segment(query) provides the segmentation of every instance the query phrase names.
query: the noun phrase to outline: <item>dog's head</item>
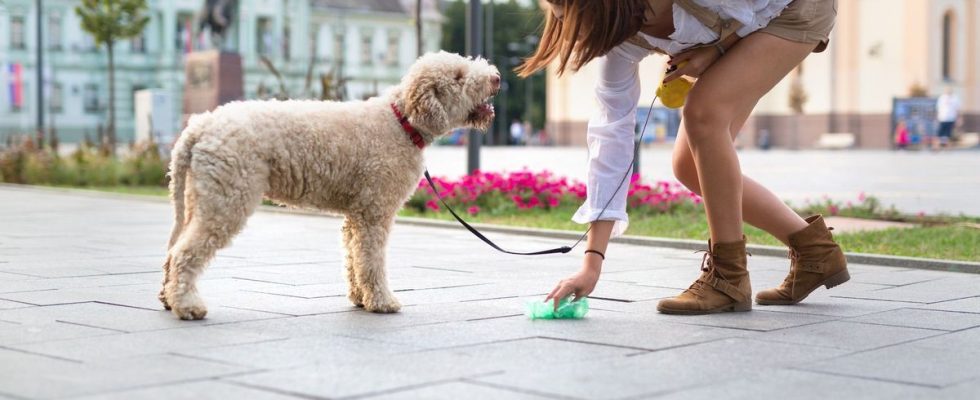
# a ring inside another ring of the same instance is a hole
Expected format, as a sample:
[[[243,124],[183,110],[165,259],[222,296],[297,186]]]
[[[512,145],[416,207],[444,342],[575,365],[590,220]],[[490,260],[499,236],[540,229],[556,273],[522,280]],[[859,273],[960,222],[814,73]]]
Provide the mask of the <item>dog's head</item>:
[[[441,135],[459,127],[470,127],[483,130],[488,129],[495,115],[494,109],[490,102],[491,98],[499,92],[502,79],[497,69],[482,58],[474,59],[443,51],[443,52],[425,54],[416,61],[402,81],[401,86],[405,112],[411,124],[432,135]]]

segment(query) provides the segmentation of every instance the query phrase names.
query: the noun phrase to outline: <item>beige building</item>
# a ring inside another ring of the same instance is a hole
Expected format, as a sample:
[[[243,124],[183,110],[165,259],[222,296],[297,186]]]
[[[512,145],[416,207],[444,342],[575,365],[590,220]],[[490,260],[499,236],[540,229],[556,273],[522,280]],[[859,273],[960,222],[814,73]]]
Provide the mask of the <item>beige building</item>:
[[[768,132],[773,146],[788,148],[810,148],[823,133],[852,133],[856,139],[856,146],[864,148],[888,148],[891,143],[893,99],[918,91],[929,96],[938,96],[949,86],[961,99],[962,132],[980,132],[980,4],[980,0],[839,0],[838,20],[827,51],[814,54],[762,99],[742,131],[739,142],[751,146],[763,132]],[[559,145],[585,144],[586,125],[594,105],[593,87],[597,72],[595,65],[588,65],[577,73],[556,79],[553,68],[549,71],[547,104],[548,130]],[[651,101],[655,87],[662,74],[665,57],[651,55],[640,66],[643,91],[639,105],[644,108]],[[791,97],[792,92],[805,94],[801,112],[793,111]]]

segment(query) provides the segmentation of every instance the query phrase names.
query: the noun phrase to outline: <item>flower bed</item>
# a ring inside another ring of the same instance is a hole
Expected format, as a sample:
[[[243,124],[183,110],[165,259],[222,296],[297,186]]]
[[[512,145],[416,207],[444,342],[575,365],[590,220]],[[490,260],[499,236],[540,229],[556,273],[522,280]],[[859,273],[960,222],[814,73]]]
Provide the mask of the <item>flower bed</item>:
[[[471,215],[485,214],[498,215],[517,212],[548,211],[581,204],[586,197],[586,188],[584,183],[557,176],[548,171],[535,172],[527,170],[505,173],[479,171],[455,180],[436,177],[432,178],[439,190],[438,197],[423,178],[419,183],[416,191],[405,205],[421,213],[443,211],[439,197],[456,210],[464,210]],[[674,182],[661,181],[650,184],[643,183],[636,174],[629,181],[628,200],[631,212],[644,214],[669,213],[684,210],[692,211],[700,208],[701,198]]]

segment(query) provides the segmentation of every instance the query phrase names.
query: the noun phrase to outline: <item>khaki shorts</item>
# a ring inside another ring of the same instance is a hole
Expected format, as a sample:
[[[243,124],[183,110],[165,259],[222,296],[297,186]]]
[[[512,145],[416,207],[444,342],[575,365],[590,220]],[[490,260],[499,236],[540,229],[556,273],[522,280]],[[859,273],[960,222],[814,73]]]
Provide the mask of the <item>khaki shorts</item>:
[[[782,12],[765,27],[759,30],[790,41],[805,43],[812,43],[817,45],[813,52],[821,52],[825,50],[829,42],[829,35],[833,27],[837,12],[837,0],[793,0]]]

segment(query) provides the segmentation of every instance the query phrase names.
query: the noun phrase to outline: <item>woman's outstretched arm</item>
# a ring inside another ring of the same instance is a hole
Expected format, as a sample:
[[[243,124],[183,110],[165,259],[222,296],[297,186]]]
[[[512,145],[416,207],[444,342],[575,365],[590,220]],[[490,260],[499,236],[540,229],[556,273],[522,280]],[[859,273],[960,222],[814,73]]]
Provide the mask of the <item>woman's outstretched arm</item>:
[[[584,254],[581,268],[578,272],[563,280],[550,292],[545,301],[554,298],[556,310],[559,300],[574,294],[576,299],[588,296],[594,289],[601,273],[601,269],[613,227],[615,221],[605,220],[598,220],[591,223],[591,228],[588,235],[586,250],[594,250]]]

